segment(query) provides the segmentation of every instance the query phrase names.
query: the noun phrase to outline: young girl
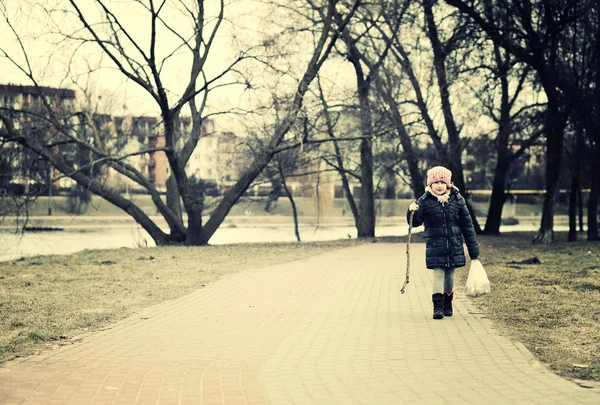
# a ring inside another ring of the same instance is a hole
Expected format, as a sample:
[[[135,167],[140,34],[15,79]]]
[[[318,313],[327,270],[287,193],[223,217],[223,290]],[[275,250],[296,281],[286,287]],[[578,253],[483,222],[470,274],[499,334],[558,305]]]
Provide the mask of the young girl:
[[[427,187],[425,193],[415,202],[410,205],[407,218],[410,218],[410,213],[414,210],[413,228],[425,224],[426,252],[426,267],[433,270],[433,319],[441,319],[445,316],[452,316],[452,308],[454,277],[455,268],[465,266],[466,260],[463,245],[463,235],[465,240],[471,261],[478,258],[480,251],[471,217],[464,198],[451,183],[451,171],[441,166],[430,168],[427,173]]]

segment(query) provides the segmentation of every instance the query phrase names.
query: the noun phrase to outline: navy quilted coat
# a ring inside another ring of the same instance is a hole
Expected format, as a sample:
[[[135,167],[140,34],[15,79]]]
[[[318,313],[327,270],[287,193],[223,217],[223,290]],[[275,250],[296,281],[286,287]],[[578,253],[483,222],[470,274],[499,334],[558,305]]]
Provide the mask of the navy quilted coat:
[[[470,258],[475,260],[480,254],[479,246],[471,217],[464,198],[459,192],[457,188],[453,186],[448,202],[442,205],[434,195],[428,190],[416,201],[420,208],[415,212],[413,219],[413,228],[424,224],[425,228],[426,248],[426,267],[430,269],[437,268],[461,267],[466,265],[466,259],[463,244],[463,236],[466,243]],[[407,220],[410,215],[410,210],[407,214]]]

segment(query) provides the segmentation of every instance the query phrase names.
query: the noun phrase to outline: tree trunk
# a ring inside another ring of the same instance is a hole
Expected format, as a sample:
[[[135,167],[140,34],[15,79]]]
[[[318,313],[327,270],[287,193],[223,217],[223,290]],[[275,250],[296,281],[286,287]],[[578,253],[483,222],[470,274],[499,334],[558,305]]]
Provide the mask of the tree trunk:
[[[265,170],[266,174],[269,179],[271,183],[271,190],[268,197],[268,200],[264,208],[265,212],[270,213],[272,209],[276,207],[278,199],[281,195],[281,190],[282,184],[283,174],[281,170],[276,170],[269,165]]]
[[[201,244],[208,244],[208,242],[225,218],[231,209],[252,183],[265,168],[271,160],[275,153],[274,151],[293,124],[301,107],[303,96],[308,88],[307,84],[303,91],[298,92],[294,103],[295,107],[291,110],[281,123],[276,127],[275,132],[270,144],[262,154],[258,155],[246,171],[240,177],[234,185],[224,194],[222,199],[212,213],[210,217],[202,229]]]
[[[359,213],[359,220],[357,232],[358,237],[375,237],[375,212],[374,195],[373,172],[373,165],[372,142],[370,139],[362,139],[360,145],[361,177],[361,189],[358,209]],[[363,130],[363,135],[367,136],[370,132],[371,127],[370,124],[370,112],[368,100],[368,95],[363,95],[361,103],[361,118]]]
[[[441,101],[443,115],[448,137],[448,163],[449,167],[452,172],[453,182],[463,194],[467,203],[476,233],[481,233],[481,228],[478,222],[466,188],[462,164],[462,146],[460,140],[460,134],[455,121],[452,111],[450,99],[450,83],[448,82],[445,65],[447,54],[440,40],[433,13],[433,8],[434,0],[425,0],[423,4],[425,15],[425,21],[427,29],[427,34],[431,42],[434,56],[434,65]]]
[[[546,121],[547,144],[546,147],[546,191],[543,204],[541,223],[538,233],[534,239],[534,243],[551,244],[554,240],[553,226],[554,222],[554,206],[559,183],[562,163],[562,156],[564,133],[564,129],[566,122],[565,114],[560,112],[557,105],[557,98],[551,96],[549,99],[549,109]],[[552,90],[554,93],[554,86]]]
[[[499,235],[502,217],[503,206],[504,206],[506,199],[505,185],[508,168],[508,160],[505,154],[499,154],[493,181],[491,199],[485,226],[484,233],[491,235]]]
[[[281,184],[290,202],[293,214],[294,228],[295,235],[298,242],[301,242],[299,231],[298,217],[296,204],[292,194],[287,185],[282,165],[280,162],[278,169],[280,176],[281,180]]]
[[[583,201],[583,197],[582,188],[580,187],[578,191],[578,210],[579,226],[579,230],[580,232],[584,232],[584,224]]]
[[[578,196],[580,187],[578,175],[575,173],[572,178],[570,191],[569,196],[569,224],[568,241],[577,241],[577,214]]]
[[[410,136],[406,130],[400,110],[397,102],[389,91],[383,88],[383,85],[378,85],[381,94],[389,108],[389,112],[392,118],[402,146],[403,150],[405,154],[411,180],[411,186],[415,198],[418,198],[424,194],[425,190],[424,181],[421,170],[419,169],[418,160],[412,144]]]
[[[202,223],[203,201],[199,199],[192,202],[189,206],[187,214],[188,214],[188,230],[186,236],[186,246],[200,246],[205,244],[202,238]]]
[[[363,139],[360,146],[361,162],[361,197],[359,203],[359,209],[360,215],[358,233],[358,237],[375,237],[375,214],[374,195],[373,178],[372,155],[372,145],[371,140]]]
[[[494,43],[494,55],[501,88],[501,95],[500,114],[498,122],[498,134],[496,140],[496,145],[497,159],[492,188],[491,200],[485,225],[484,233],[489,234],[496,235],[500,234],[500,229],[504,204],[506,201],[506,182],[507,174],[513,158],[508,145],[511,132],[511,111],[512,105],[509,100],[510,94],[508,78],[510,62],[509,57],[503,57],[501,49]],[[486,13],[491,20],[493,18],[493,14],[490,8],[486,6]]]
[[[176,152],[177,139],[178,113],[168,108],[168,104],[165,101],[163,106],[161,102],[161,114],[163,121],[166,148],[165,152],[171,173],[177,188],[177,192],[181,197],[188,221],[187,230],[185,234],[185,243],[189,246],[196,246],[204,244],[201,236],[202,232],[202,213],[204,206],[203,195],[197,197],[191,192],[189,178]],[[178,198],[173,197],[175,192],[171,191],[171,204],[175,205]],[[180,235],[175,235],[178,239]]]
[[[508,146],[510,134],[510,106],[508,102],[508,83],[506,78],[502,78],[502,102],[496,142],[497,148],[497,162],[494,175],[490,205],[488,211],[484,233],[492,235],[496,235],[500,234],[500,229],[503,209],[506,199],[506,178],[512,159]]]
[[[358,237],[375,237],[375,213],[374,194],[373,171],[373,162],[372,143],[371,139],[362,139],[360,144],[361,180],[361,190],[359,204],[358,208],[359,212],[359,220],[357,232]],[[358,84],[358,93],[360,108],[361,128],[363,136],[369,136],[372,134],[371,111],[369,97],[369,82],[362,80],[362,75],[357,70]]]
[[[581,200],[581,170],[582,172],[581,163],[585,158],[585,154],[583,140],[583,128],[579,125],[575,124],[575,136],[574,155],[572,158],[572,172],[571,187],[569,197],[569,228],[568,241],[577,241],[577,224],[578,210],[580,215],[582,215],[581,211],[582,207]],[[580,216],[580,227],[582,227],[582,220]]]
[[[166,201],[167,205],[175,214],[181,221],[182,219],[182,213],[181,202],[179,193],[177,189],[177,183],[175,178],[171,173],[167,180],[166,189],[167,187],[166,194]]]
[[[503,102],[501,108],[498,136],[496,140],[497,148],[497,161],[493,181],[491,199],[484,231],[485,234],[496,235],[500,234],[500,229],[502,217],[503,207],[506,201],[506,180],[508,171],[513,160],[508,148],[508,143],[510,135],[510,106],[508,105],[507,96],[508,87],[507,83],[503,83]]]
[[[597,176],[592,176],[592,180],[591,189],[587,206],[588,216],[587,226],[588,224],[587,239],[589,241],[599,241],[598,220],[598,206],[600,195],[600,182]],[[595,164],[595,169],[600,171],[600,165]],[[599,173],[597,170],[595,173]]]
[[[334,147],[337,166],[336,168],[340,176],[344,191],[345,197],[347,200],[355,222],[355,226],[358,230],[359,224],[359,212],[354,198],[350,188],[348,177],[345,170],[343,159],[338,143],[335,140],[334,130],[327,103],[324,96],[321,84],[318,78],[319,95],[322,103],[328,136],[332,141]]]
[[[13,138],[27,149],[31,150],[47,161],[54,167],[63,173],[72,173],[68,176],[80,185],[126,212],[129,215],[151,236],[157,245],[165,245],[171,242],[170,236],[163,231],[138,207],[130,201],[104,188],[98,183],[81,171],[77,171],[73,172],[72,167],[67,163],[63,159],[60,155],[55,154],[47,148],[39,144],[32,139],[25,136],[21,136],[14,127],[11,121],[0,116],[1,120],[4,124],[9,134],[9,138]]]
[[[370,138],[361,139],[360,150],[360,173],[361,189],[358,210],[357,237],[375,237],[375,213],[374,194],[372,142]],[[370,76],[365,76],[362,68],[360,55],[352,39],[346,36],[344,39],[348,47],[348,53],[347,58],[353,66],[355,71],[357,82],[357,88],[360,110],[360,124],[361,132],[364,137],[372,137],[371,108],[369,98],[371,81]]]

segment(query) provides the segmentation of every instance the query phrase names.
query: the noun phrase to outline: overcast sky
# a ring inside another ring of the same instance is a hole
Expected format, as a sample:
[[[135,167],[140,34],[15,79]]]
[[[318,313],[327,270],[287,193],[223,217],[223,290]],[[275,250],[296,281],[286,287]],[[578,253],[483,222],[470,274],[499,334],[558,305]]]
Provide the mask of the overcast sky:
[[[74,81],[81,87],[90,89],[95,97],[102,96],[102,108],[115,110],[121,107],[126,98],[126,109],[135,114],[156,114],[158,108],[145,91],[116,71],[115,66],[96,44],[81,45],[75,41],[64,41],[64,33],[81,37],[90,35],[80,29],[81,25],[68,1],[41,1],[3,2],[4,9],[25,48],[35,77],[42,85],[76,88]],[[253,2],[229,1],[225,11],[225,19],[216,36],[205,68],[208,79],[217,75],[237,56],[240,50],[252,43],[251,38],[260,20],[253,15],[259,14],[260,10],[250,6]],[[172,53],[182,41],[167,29],[160,27],[157,44],[158,59],[169,56],[161,75],[167,89],[180,95],[189,79],[190,54],[182,48]],[[135,41],[144,51],[149,52],[150,24],[147,10],[132,1],[115,1],[106,2]],[[184,38],[189,38],[192,33],[190,19],[178,2],[168,1],[161,14],[170,27]],[[0,61],[1,81],[28,85],[32,83],[19,69],[3,57]],[[25,68],[27,64],[15,35],[1,35],[0,47]],[[234,104],[238,102],[240,90],[229,87],[220,92],[212,99],[215,104]],[[92,25],[101,21],[98,7],[88,0],[77,2]],[[208,22],[218,13],[218,0],[206,1]],[[140,61],[141,56],[130,44],[127,50]],[[9,33],[10,28],[2,21],[0,32]],[[206,28],[208,32],[214,26],[209,23]],[[91,70],[96,70],[92,75],[87,74]]]
[[[84,93],[79,88],[87,88],[94,104],[99,102],[99,112],[158,116],[159,111],[155,102],[143,89],[116,70],[115,65],[100,49],[97,44],[89,43],[80,47],[81,41],[65,41],[65,35],[89,37],[68,0],[0,0],[0,9],[9,19],[26,49],[34,74],[42,85],[77,89],[79,96]],[[293,15],[287,11],[268,9],[261,0],[227,0],[225,10],[225,20],[217,34],[205,68],[208,80],[223,71],[240,52],[262,42],[266,31],[273,33],[286,27],[294,27]],[[284,79],[268,71],[262,64],[255,63],[242,66],[253,85],[252,91],[244,90],[244,86],[227,86],[214,91],[209,98],[211,111],[222,111],[237,107],[248,108],[270,101],[269,86],[292,86],[303,70],[311,49],[310,39],[304,42],[305,48],[299,47],[303,39],[294,42],[292,35],[290,40],[282,48],[293,55],[280,67],[285,70],[290,69],[295,73]],[[169,56],[160,75],[174,102],[183,91],[189,78],[190,58],[185,48],[177,48],[182,41],[166,28],[160,27],[157,44],[158,59]],[[135,0],[105,0],[107,4],[142,50],[148,53],[150,37],[150,24],[147,11]],[[356,80],[349,63],[340,57],[331,59],[322,71],[325,76],[323,83],[331,93],[335,93],[338,98],[332,97],[331,103],[351,103],[349,90],[355,89]],[[161,14],[170,27],[184,38],[190,37],[192,31],[190,19],[182,5],[196,3],[190,0],[168,0]],[[18,42],[2,17],[0,24],[0,49],[4,50],[20,64],[27,66]],[[477,101],[469,92],[454,88],[453,95],[455,99],[454,113],[476,114]],[[0,58],[1,81],[22,84],[32,83],[5,58]],[[95,1],[78,0],[77,4],[92,25],[102,21],[102,13]],[[482,132],[482,126],[490,126],[484,116],[475,114],[470,124],[465,127],[464,135],[476,135]],[[219,10],[219,0],[206,0],[207,32],[212,27],[211,23]],[[430,62],[413,56],[417,73],[427,78],[431,73]],[[131,44],[124,44],[130,54],[140,61],[141,57]],[[221,84],[231,81],[234,77],[230,75],[221,80]],[[254,48],[254,52],[264,52],[263,48]],[[436,87],[421,89],[436,92]],[[441,120],[441,114],[437,113],[436,120]]]

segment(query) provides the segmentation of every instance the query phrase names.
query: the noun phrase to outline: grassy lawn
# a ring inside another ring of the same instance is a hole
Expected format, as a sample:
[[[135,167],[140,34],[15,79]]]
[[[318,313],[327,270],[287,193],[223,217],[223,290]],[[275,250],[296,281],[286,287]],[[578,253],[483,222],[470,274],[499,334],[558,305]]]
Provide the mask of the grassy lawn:
[[[186,294],[226,275],[270,263],[280,263],[300,259],[334,249],[370,242],[354,240],[342,240],[333,242],[212,246],[199,248],[175,247],[87,251],[67,256],[47,256],[0,263],[0,363],[18,356],[30,355],[51,345],[63,344],[85,330],[95,330],[151,305]],[[557,243],[548,247],[531,244],[533,233],[514,233],[496,237],[481,236],[482,260],[492,284],[492,293],[472,300],[509,337],[522,343],[560,376],[600,382],[600,244],[583,241],[567,243],[565,234],[557,234]],[[513,264],[536,256],[542,263],[535,265]],[[467,271],[457,272],[457,286],[464,285]],[[381,238],[382,242],[396,243],[405,238]]]

